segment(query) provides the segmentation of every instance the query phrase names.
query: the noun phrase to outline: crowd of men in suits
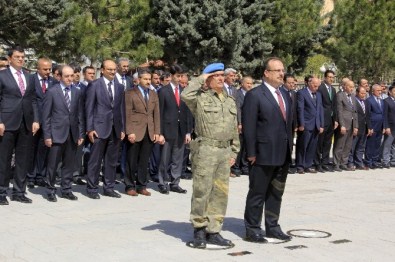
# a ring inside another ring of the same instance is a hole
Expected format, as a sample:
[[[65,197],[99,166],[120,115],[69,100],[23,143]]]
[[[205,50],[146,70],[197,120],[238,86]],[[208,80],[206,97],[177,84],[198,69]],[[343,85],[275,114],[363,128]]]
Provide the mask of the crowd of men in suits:
[[[311,76],[305,77],[306,84],[303,88],[296,92],[293,84],[295,80],[292,75],[285,75],[283,88],[288,91],[293,102],[294,108],[294,114],[293,125],[297,135],[296,146],[296,157],[295,162],[296,170],[290,171],[299,173],[336,172],[374,169],[395,167],[395,146],[394,141],[395,129],[395,82],[389,88],[384,84],[373,84],[370,89],[367,79],[360,79],[356,84],[351,80],[347,78],[342,79],[340,88],[337,92],[332,85],[335,78],[335,72],[328,70],[324,73],[324,79],[322,83],[318,78]],[[330,162],[330,154],[332,148],[333,162]]]
[[[15,163],[11,200],[27,203],[33,202],[25,196],[26,187],[42,186],[47,188],[47,200],[57,202],[55,183],[60,182],[61,197],[72,200],[78,199],[72,192],[72,183],[86,185],[87,196],[93,199],[99,199],[99,181],[103,181],[103,195],[118,198],[122,196],[114,190],[117,171],[121,173],[127,196],[152,195],[146,188],[150,179],[158,183],[158,191],[164,195],[170,192],[187,193],[180,185],[180,178],[190,178],[191,174],[186,174],[189,150],[188,145],[193,138],[194,120],[190,110],[180,98],[182,90],[189,84],[186,69],[176,64],[170,67],[169,72],[142,70],[130,76],[129,59],[123,58],[103,61],[99,78],[96,79],[96,69],[90,65],[81,69],[77,63],[54,67],[51,60],[41,56],[37,62],[37,72],[31,75],[24,71],[24,49],[14,46],[9,52],[0,75],[0,205],[9,204],[6,197],[11,175],[11,160],[14,153]],[[374,84],[370,90],[367,80],[359,80],[356,89],[353,81],[345,78],[338,93],[332,85],[335,77],[334,71],[326,70],[323,82],[312,76],[307,77],[305,87],[296,92],[296,78],[292,75],[282,73],[283,83],[280,89],[289,95],[292,124],[292,136],[296,136],[295,168],[297,173],[306,173],[360,170],[395,167],[394,133],[395,129],[395,93],[394,84],[389,87],[388,93],[384,92],[382,85]],[[253,88],[254,80],[248,76],[239,79],[240,88],[236,88],[237,70],[228,67],[224,72],[224,91],[235,100],[237,108],[237,123],[241,148],[234,165],[230,169],[230,176],[248,175],[250,171],[245,142],[245,128],[242,123],[243,108],[251,106],[244,104],[244,96]],[[333,162],[330,162],[330,152],[333,146]],[[289,172],[295,172],[290,161]]]

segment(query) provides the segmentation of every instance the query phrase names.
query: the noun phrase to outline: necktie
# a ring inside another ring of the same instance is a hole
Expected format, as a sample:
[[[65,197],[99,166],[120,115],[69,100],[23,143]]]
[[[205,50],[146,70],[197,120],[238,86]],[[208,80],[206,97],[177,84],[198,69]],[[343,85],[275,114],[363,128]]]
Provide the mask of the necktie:
[[[148,94],[149,90],[148,89],[144,89],[144,99],[147,106],[148,104]]]
[[[179,89],[177,85],[175,88],[175,97],[177,105],[180,106],[180,102],[179,93],[178,89]]]
[[[279,90],[276,90],[275,92],[277,95],[278,101],[282,115],[284,120],[286,120],[286,114],[284,102],[282,98],[281,94]]]
[[[313,97],[314,104],[316,104],[316,93],[312,93],[312,97]]]
[[[328,86],[328,91],[330,100],[332,100],[332,97],[331,86]]]
[[[376,100],[377,98],[377,102],[381,108],[381,103],[380,98],[377,97]]]
[[[360,103],[364,113],[365,113],[365,105],[363,100],[360,100]]]
[[[122,84],[126,89],[126,81],[125,76],[122,76]]]
[[[353,105],[351,95],[349,93],[348,98],[349,102],[352,106]]]
[[[70,110],[70,107],[71,103],[69,94],[70,90],[70,89],[71,88],[67,87],[64,89],[65,93],[65,98],[66,104],[69,110]]]
[[[24,82],[21,75],[22,75],[22,73],[19,69],[16,74],[17,74],[18,78],[18,83],[22,96],[24,96],[25,92],[25,87]]]
[[[228,95],[231,96],[232,96],[232,90],[231,86],[228,86]]]
[[[47,81],[45,79],[41,79],[42,81],[42,90],[44,94],[46,91],[46,85],[45,81]]]
[[[111,87],[112,83],[111,80],[108,84],[108,91],[110,99],[111,105],[113,105],[113,98],[114,100],[112,91]]]

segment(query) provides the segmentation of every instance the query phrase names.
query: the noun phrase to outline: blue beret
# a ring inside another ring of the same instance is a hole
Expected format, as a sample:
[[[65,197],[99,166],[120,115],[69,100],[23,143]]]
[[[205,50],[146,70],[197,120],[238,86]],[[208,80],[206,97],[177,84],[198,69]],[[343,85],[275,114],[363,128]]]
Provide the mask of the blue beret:
[[[224,69],[224,64],[222,63],[212,63],[205,67],[205,69],[203,71],[204,74],[206,74],[218,71],[223,71]]]

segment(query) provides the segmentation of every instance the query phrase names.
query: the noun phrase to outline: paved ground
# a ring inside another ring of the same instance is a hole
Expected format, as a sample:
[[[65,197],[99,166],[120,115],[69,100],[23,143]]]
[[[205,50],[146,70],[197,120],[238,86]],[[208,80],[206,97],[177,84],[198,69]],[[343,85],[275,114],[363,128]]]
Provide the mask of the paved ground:
[[[188,189],[188,195],[171,194],[166,197],[154,191],[151,197],[138,196],[133,198],[123,194],[121,199],[113,199],[102,196],[100,200],[92,200],[83,195],[85,189],[79,185],[75,187],[79,201],[73,202],[59,198],[57,203],[50,203],[42,197],[43,189],[32,189],[28,195],[34,202],[30,205],[13,202],[8,206],[0,206],[0,261],[187,261],[380,261],[394,261],[395,251],[395,169],[317,174],[289,175],[284,198],[280,222],[284,231],[303,229],[324,231],[331,234],[326,238],[306,238],[294,237],[291,242],[276,244],[252,244],[244,241],[243,215],[245,198],[249,180],[245,177],[231,179],[230,198],[223,236],[232,240],[237,245],[231,250],[198,250],[186,247],[186,242],[192,238],[192,229],[188,220],[190,205],[191,181],[182,180],[182,186]],[[293,231],[306,237],[327,236],[323,233],[304,232]],[[231,256],[227,253],[247,251],[252,253],[241,256]],[[338,244],[332,242],[340,240]]]

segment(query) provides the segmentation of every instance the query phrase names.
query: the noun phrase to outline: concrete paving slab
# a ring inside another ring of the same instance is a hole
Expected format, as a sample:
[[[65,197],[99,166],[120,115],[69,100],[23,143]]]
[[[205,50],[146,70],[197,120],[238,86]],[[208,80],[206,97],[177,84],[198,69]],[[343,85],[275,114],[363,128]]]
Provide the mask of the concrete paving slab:
[[[79,201],[69,201],[61,198],[55,203],[49,203],[42,195],[46,193],[41,187],[29,191],[28,196],[33,199],[33,204],[23,204],[11,201],[9,206],[0,206],[0,261],[130,261],[134,260],[155,261],[333,261],[394,261],[395,253],[395,169],[380,169],[378,170],[315,174],[290,174],[287,182],[280,221],[283,230],[302,237],[294,237],[291,242],[281,243],[256,244],[243,241],[244,234],[243,215],[246,195],[248,188],[248,177],[231,178],[228,210],[222,234],[233,241],[236,247],[226,250],[198,250],[187,247],[186,243],[192,239],[192,228],[189,221],[191,190],[192,180],[182,180],[180,185],[189,191],[186,195],[173,193],[162,195],[155,191],[156,185],[150,184],[152,197],[139,196],[134,198],[123,194],[121,199],[115,199],[102,196],[100,200],[92,200],[85,196],[85,188],[81,186],[74,186]],[[233,257],[227,254],[245,251],[252,253]],[[122,192],[122,186],[118,184],[117,189]]]

